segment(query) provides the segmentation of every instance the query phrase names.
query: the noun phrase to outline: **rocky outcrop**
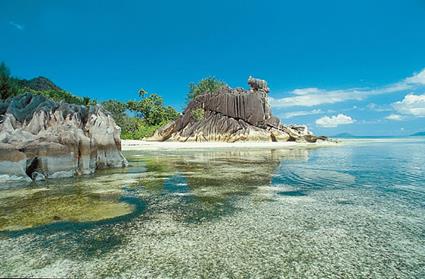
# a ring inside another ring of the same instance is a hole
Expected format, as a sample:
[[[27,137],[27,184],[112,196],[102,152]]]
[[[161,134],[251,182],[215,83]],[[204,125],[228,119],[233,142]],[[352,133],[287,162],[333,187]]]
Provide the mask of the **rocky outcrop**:
[[[46,178],[67,177],[75,175],[92,174],[97,169],[126,166],[127,162],[121,153],[120,129],[115,123],[109,113],[99,106],[81,106],[64,103],[57,103],[39,95],[33,95],[28,93],[0,102],[0,175],[7,175],[15,177],[22,177],[28,180],[42,180]]]
[[[248,83],[252,89],[246,90],[239,88],[234,89],[227,87],[222,88],[217,92],[200,95],[190,102],[180,118],[160,129],[148,140],[161,141],[224,141],[228,142],[245,141],[292,141],[315,142],[319,140],[326,140],[326,137],[316,137],[303,125],[293,125],[287,126],[283,125],[277,117],[273,116],[268,101],[268,95],[269,89],[265,81],[249,77]]]

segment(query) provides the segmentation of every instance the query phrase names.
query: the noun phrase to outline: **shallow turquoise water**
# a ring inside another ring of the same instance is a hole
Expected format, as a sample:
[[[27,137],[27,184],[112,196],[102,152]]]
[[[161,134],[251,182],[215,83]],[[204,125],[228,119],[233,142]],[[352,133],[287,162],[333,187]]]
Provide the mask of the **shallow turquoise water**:
[[[425,278],[425,139],[392,140],[355,140],[335,147],[283,150],[195,150],[126,152],[130,162],[130,168],[105,171],[90,177],[59,180],[29,185],[14,184],[0,185],[0,277],[139,277],[190,278],[205,277],[238,278],[244,277],[259,278]]]

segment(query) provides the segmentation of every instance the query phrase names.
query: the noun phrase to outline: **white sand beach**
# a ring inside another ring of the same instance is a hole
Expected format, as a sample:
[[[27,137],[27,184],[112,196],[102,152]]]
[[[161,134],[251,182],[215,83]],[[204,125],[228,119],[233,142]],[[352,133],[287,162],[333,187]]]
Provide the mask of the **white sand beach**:
[[[221,148],[256,148],[254,149],[263,148],[269,149],[272,148],[277,148],[281,149],[299,147],[310,147],[329,146],[333,146],[337,143],[333,142],[307,143],[289,142],[239,142],[232,143],[226,142],[159,142],[155,141],[133,140],[122,140],[122,151],[139,150],[148,150],[171,149],[198,149]]]

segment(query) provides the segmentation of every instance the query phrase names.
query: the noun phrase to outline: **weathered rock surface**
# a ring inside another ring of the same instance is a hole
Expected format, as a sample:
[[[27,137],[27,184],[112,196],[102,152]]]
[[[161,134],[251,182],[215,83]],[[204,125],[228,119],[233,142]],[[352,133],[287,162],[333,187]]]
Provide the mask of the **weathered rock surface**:
[[[189,103],[181,117],[175,121],[159,129],[149,140],[162,141],[224,141],[228,142],[245,141],[292,141],[315,142],[319,140],[326,140],[326,137],[315,137],[304,124],[298,126],[294,125],[286,126],[282,124],[278,118],[273,116],[268,101],[268,95],[269,89],[265,81],[249,77],[248,82],[251,88],[250,90],[226,88],[222,88],[219,92],[203,94],[197,97]]]
[[[41,95],[24,94],[5,101],[0,101],[0,175],[6,175],[36,180],[86,174],[92,174],[97,169],[127,166],[127,162],[121,153],[120,129],[109,114],[101,106],[94,106],[88,107],[54,102]]]

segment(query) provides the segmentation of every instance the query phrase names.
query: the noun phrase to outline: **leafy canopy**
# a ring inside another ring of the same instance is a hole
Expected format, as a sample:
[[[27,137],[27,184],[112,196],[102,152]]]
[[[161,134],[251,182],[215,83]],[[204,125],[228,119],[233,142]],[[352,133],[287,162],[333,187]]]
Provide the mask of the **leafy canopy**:
[[[141,89],[139,92],[140,100],[124,103],[114,100],[109,100],[102,103],[103,107],[110,112],[117,125],[121,127],[122,131],[121,135],[123,139],[140,139],[146,137],[152,136],[157,129],[169,122],[176,119],[178,114],[173,107],[164,105],[162,97],[156,94],[150,94],[145,90]],[[132,113],[135,116],[131,116]]]
[[[205,116],[205,112],[203,108],[196,108],[198,109],[194,109],[191,113],[192,113],[192,117],[197,121],[201,121]]]
[[[189,92],[187,97],[188,101],[189,102],[198,96],[207,93],[214,93],[218,91],[222,88],[227,86],[227,84],[220,80],[212,76],[203,79],[197,83],[190,83],[189,86]]]
[[[31,93],[35,95],[43,95],[53,100],[58,102],[63,101],[68,103],[87,106],[96,102],[93,100],[88,97],[82,97],[76,96],[56,86],[52,82],[45,78],[40,77],[29,80],[21,79],[11,76],[9,69],[3,61],[0,65],[0,99],[6,99],[10,97],[26,93]]]
[[[128,109],[136,113],[139,118],[143,118],[147,124],[152,125],[158,125],[165,122],[168,122],[177,118],[178,114],[172,107],[168,106],[164,106],[163,100],[159,95],[155,94],[150,94],[145,91],[144,90],[145,94],[140,94],[142,100],[136,101],[128,101]]]
[[[6,99],[12,96],[18,95],[17,94],[17,89],[16,82],[10,75],[10,71],[9,69],[3,61],[1,64],[0,62],[0,99]]]

